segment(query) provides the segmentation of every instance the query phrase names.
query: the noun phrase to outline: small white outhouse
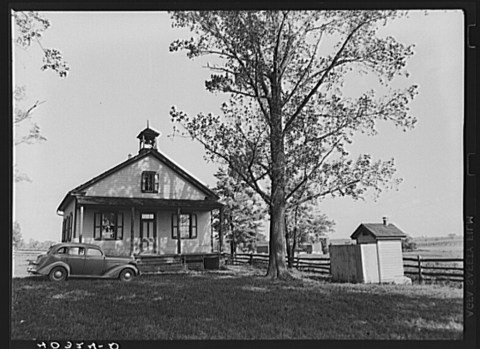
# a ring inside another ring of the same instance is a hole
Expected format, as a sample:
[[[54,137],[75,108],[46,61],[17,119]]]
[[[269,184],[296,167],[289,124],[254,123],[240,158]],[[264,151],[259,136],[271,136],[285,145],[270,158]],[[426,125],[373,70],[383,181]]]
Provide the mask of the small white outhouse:
[[[333,281],[341,281],[365,283],[408,283],[409,279],[404,276],[402,249],[401,244],[403,238],[406,238],[406,234],[392,224],[388,224],[385,217],[383,223],[361,223],[351,236],[352,239],[356,240],[356,244],[346,245],[330,245],[331,271]]]

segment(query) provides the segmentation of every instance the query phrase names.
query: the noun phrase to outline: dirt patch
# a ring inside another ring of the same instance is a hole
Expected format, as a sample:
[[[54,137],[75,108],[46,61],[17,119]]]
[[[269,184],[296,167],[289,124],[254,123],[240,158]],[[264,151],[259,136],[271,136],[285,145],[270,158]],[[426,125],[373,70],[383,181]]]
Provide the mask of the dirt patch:
[[[84,290],[73,290],[75,291],[71,291],[63,293],[56,294],[52,296],[52,299],[64,299],[77,300],[96,295],[94,294]]]
[[[248,286],[243,286],[241,289],[243,290],[259,292],[267,292],[269,291],[268,288],[264,287]]]

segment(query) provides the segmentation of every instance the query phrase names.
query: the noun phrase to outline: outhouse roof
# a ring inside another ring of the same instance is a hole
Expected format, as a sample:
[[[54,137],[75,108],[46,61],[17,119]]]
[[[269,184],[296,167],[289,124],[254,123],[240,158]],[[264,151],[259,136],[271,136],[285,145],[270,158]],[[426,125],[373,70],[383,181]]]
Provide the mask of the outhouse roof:
[[[359,226],[350,237],[355,240],[361,233],[366,232],[372,235],[377,239],[398,239],[407,237],[408,236],[392,223],[387,225],[380,223],[363,223],[359,225]]]

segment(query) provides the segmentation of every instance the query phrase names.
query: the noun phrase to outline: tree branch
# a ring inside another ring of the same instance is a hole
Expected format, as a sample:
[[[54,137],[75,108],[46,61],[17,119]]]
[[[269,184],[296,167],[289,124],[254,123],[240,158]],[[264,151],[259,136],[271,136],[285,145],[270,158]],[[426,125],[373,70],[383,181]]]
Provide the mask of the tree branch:
[[[295,194],[308,180],[314,173],[316,171],[322,166],[327,157],[330,156],[333,151],[340,141],[340,139],[338,139],[331,147],[330,149],[322,158],[313,168],[308,175],[304,175],[303,179],[296,185],[294,189],[287,194],[286,199],[287,200]]]
[[[310,99],[317,91],[318,89],[323,83],[328,74],[336,65],[338,61],[346,46],[354,35],[361,27],[368,22],[363,22],[356,26],[352,31],[347,37],[343,43],[340,49],[338,50],[329,66],[326,68],[322,76],[314,87],[309,93],[302,101],[296,110],[292,115],[285,125],[284,129],[284,133],[287,132],[293,122],[298,116]]]

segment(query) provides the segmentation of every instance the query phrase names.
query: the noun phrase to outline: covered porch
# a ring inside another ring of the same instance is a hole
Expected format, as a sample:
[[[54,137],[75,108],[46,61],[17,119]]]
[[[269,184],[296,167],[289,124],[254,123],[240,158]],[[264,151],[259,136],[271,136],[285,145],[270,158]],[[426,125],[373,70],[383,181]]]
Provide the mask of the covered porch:
[[[146,263],[175,264],[189,264],[202,262],[204,266],[212,262],[213,256],[219,256],[223,247],[223,234],[220,228],[214,229],[214,214],[220,217],[222,213],[222,205],[216,201],[207,198],[203,200],[190,200],[138,198],[101,197],[95,196],[75,195],[74,206],[74,230],[73,235],[80,242],[92,242],[100,245],[110,254],[130,255]]]

